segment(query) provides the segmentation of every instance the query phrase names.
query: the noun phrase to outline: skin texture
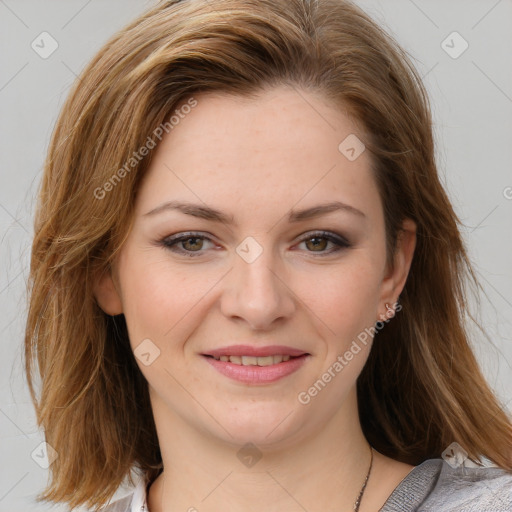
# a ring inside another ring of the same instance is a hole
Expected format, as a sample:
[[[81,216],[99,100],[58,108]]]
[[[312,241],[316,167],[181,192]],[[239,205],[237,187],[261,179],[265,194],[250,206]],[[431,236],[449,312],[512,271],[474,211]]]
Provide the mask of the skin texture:
[[[148,367],[135,359],[148,382],[165,471],[149,488],[150,512],[182,510],[219,511],[350,511],[367,474],[371,453],[359,425],[356,396],[356,381],[371,348],[371,341],[305,406],[298,401],[298,394],[308,389],[348,349],[357,335],[385,316],[387,303],[393,306],[405,283],[415,246],[415,224],[406,220],[392,270],[386,266],[384,217],[380,197],[370,169],[370,155],[367,150],[351,162],[337,148],[348,135],[359,133],[352,121],[318,94],[286,87],[265,90],[256,100],[215,93],[196,95],[198,105],[161,141],[136,199],[134,225],[110,274],[96,282],[96,298],[106,314],[125,314],[133,350],[146,338],[161,352]],[[312,354],[298,371],[276,382],[263,385],[242,384],[225,377],[209,365],[201,354],[208,350],[238,343],[260,346],[276,344],[298,348]],[[377,510],[412,467],[374,452],[373,468],[359,512]],[[144,215],[171,199],[215,207],[234,218],[234,226],[169,210]],[[298,210],[338,200],[363,212],[364,216],[340,210],[290,225],[287,218],[290,210]],[[190,257],[169,250],[160,240],[192,230],[210,240],[192,239],[174,246],[197,256]],[[249,264],[235,250],[246,237],[253,237],[262,249],[260,256]],[[251,468],[241,463],[236,453],[250,441],[263,457]],[[324,238],[316,239],[313,233],[322,229],[346,238],[351,246],[332,253],[336,246]]]

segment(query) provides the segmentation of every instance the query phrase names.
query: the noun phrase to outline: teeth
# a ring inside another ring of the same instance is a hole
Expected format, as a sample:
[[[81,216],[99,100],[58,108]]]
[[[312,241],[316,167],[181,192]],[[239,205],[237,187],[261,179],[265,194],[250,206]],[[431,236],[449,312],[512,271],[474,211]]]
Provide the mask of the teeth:
[[[258,357],[248,356],[241,356],[241,361],[242,365],[257,365],[258,363]]]
[[[230,362],[234,364],[242,365],[249,366],[247,365],[267,366],[284,362],[288,361],[290,359],[290,355],[279,355],[259,357],[251,356],[228,356],[224,355],[219,357],[215,357],[215,359],[225,362]]]

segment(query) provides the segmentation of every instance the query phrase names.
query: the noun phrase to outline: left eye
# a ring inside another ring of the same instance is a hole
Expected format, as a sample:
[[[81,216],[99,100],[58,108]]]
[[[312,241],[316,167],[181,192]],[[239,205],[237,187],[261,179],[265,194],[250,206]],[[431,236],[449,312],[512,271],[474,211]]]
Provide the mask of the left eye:
[[[307,252],[315,252],[322,256],[334,253],[350,246],[349,242],[343,238],[333,233],[327,232],[319,232],[317,233],[309,234],[307,237],[302,239],[300,243],[304,243],[308,249],[313,249]],[[324,250],[330,242],[332,248],[329,252]]]
[[[312,250],[308,252],[319,252],[323,254],[329,254],[340,250],[349,246],[348,242],[342,238],[330,233],[315,233],[302,240],[301,243],[305,243],[307,248]],[[325,250],[330,243],[332,248],[328,253]]]
[[[309,252],[317,253],[321,256],[331,254],[345,248],[350,247],[350,244],[343,238],[333,233],[327,232],[316,232],[308,235],[300,240],[299,245],[303,243],[305,244]],[[162,240],[161,244],[168,249],[174,252],[188,256],[193,257],[200,255],[203,251],[205,242],[212,243],[211,239],[203,235],[196,233],[188,233],[178,236],[168,237]],[[326,251],[329,244],[331,244],[331,250]]]

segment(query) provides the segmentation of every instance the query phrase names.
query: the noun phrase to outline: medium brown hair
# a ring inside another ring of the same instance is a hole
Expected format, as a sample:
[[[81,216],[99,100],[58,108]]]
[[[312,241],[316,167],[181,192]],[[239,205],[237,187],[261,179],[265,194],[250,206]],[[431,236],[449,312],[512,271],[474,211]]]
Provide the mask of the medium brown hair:
[[[270,86],[285,85],[320,94],[359,124],[384,207],[388,258],[391,262],[402,221],[408,217],[417,223],[417,242],[410,273],[401,297],[402,311],[376,336],[369,358],[357,382],[360,417],[365,436],[378,451],[394,459],[415,465],[437,456],[455,440],[476,460],[486,457],[501,468],[512,471],[512,425],[483,376],[469,343],[467,291],[479,291],[459,230],[460,223],[439,180],[436,166],[429,101],[422,82],[405,51],[359,8],[344,0],[186,0],[160,2],[118,33],[96,55],[75,84],[59,116],[49,148],[37,206],[29,285],[30,303],[24,344],[27,378],[39,425],[45,429],[46,441],[60,454],[50,467],[52,479],[41,499],[66,502],[71,506],[102,506],[134,468],[151,481],[163,468],[146,382],[133,357],[123,315],[109,317],[99,307],[92,292],[95,276],[108,271],[130,229],[136,191],[153,156],[151,152],[127,172],[125,164],[183,101],[200,92],[219,91],[250,97]],[[100,199],[97,193],[124,166],[125,172]],[[36,364],[41,378],[39,399],[36,395],[32,373]]]

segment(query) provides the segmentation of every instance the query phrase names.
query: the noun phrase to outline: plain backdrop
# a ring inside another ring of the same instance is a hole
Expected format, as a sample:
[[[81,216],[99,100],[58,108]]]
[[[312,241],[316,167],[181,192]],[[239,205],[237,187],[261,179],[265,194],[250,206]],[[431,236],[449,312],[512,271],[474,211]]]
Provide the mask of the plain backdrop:
[[[492,344],[476,335],[474,347],[489,382],[508,411],[512,411],[512,257],[512,4],[510,0],[363,0],[357,2],[399,41],[412,57],[424,80],[432,100],[439,171],[457,212],[464,225],[463,232],[473,262],[486,292],[480,309],[482,322],[492,338]],[[37,454],[45,435],[37,428],[22,369],[23,335],[26,307],[25,285],[28,273],[34,201],[45,155],[56,117],[77,74],[110,36],[154,2],[139,0],[0,0],[0,124],[0,174],[0,259],[0,348],[0,512],[45,511],[51,507],[35,503],[34,497],[45,485],[48,473]],[[52,54],[43,58],[35,45],[44,36],[46,52],[58,45]]]

